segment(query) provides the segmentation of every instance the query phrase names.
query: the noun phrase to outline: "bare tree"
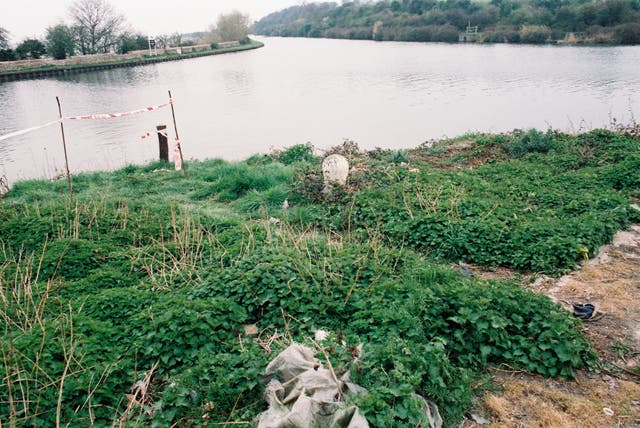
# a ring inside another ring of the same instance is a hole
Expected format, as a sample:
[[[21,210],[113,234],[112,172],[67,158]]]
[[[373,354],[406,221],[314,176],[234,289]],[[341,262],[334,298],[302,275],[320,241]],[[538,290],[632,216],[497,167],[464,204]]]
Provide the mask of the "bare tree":
[[[232,13],[219,15],[215,27],[211,30],[210,35],[207,39],[214,42],[239,41],[246,37],[249,33],[250,23],[250,19],[248,15],[240,13],[239,11],[233,11]]]
[[[182,42],[182,33],[176,32],[170,35],[166,34],[155,35],[156,46],[159,48],[166,48],[180,46]]]
[[[182,34],[178,32],[174,32],[169,38],[168,41],[170,46],[180,46],[182,43]]]
[[[157,48],[162,49],[169,47],[169,44],[170,36],[166,34],[159,34],[161,35],[156,35],[155,38]]]
[[[8,49],[9,45],[9,32],[5,29],[1,27],[0,28],[0,49]]]
[[[111,4],[104,0],[78,0],[70,7],[69,12],[74,22],[74,29],[76,46],[82,54],[91,54],[107,52],[118,43],[119,36],[123,31],[125,20],[124,16],[116,11]]]

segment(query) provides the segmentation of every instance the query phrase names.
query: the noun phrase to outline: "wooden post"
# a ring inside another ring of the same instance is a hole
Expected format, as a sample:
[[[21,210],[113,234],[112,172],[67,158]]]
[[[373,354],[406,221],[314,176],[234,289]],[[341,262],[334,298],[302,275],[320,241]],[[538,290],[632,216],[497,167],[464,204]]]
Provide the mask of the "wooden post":
[[[156,127],[158,136],[159,148],[159,154],[160,160],[165,162],[169,162],[169,155],[168,138],[166,132],[166,125],[158,125]]]
[[[168,92],[170,100],[171,107],[174,127],[176,137],[180,154],[182,166],[184,177],[186,177],[186,165],[183,154],[180,140],[177,128],[174,105],[172,95],[170,89]]]
[[[68,159],[65,135],[64,131],[63,116],[60,102],[59,97],[56,96],[56,99],[59,111],[60,123],[62,138],[65,161],[66,172],[70,196],[71,198],[73,195],[73,191]]]

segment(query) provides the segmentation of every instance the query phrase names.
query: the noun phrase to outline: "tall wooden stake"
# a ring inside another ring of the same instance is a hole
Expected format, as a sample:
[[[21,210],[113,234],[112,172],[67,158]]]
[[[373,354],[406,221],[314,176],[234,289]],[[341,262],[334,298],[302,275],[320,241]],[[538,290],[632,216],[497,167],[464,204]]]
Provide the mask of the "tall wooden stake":
[[[186,171],[186,165],[183,154],[181,146],[181,142],[179,136],[176,122],[174,105],[172,95],[170,89],[168,92],[170,100],[171,107],[174,127],[176,138],[178,141],[178,146],[181,159],[183,173],[185,178],[187,176]]]
[[[66,143],[65,135],[64,131],[63,116],[60,102],[59,97],[56,96],[57,103],[59,112],[61,132],[65,159],[66,172],[70,196],[71,198],[73,195],[73,191],[71,178],[70,173]]]

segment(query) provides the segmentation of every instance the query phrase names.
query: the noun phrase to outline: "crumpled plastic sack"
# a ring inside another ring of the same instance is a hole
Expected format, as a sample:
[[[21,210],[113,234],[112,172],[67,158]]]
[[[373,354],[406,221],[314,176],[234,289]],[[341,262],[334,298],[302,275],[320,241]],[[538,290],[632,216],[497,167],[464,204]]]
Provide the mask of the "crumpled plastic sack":
[[[339,400],[340,395],[338,385],[343,395],[367,393],[365,389],[350,382],[348,372],[339,379],[335,379],[333,373],[321,365],[320,361],[315,358],[313,350],[300,344],[292,344],[278,355],[266,368],[266,377],[271,379],[265,390],[265,398],[270,408],[260,415],[258,421],[258,428],[309,428],[313,427],[342,428],[368,428],[369,424],[356,406],[348,406]],[[428,418],[430,428],[441,428],[442,420],[435,404],[423,399],[425,406],[425,412]]]
[[[298,428],[319,427],[352,428],[369,428],[368,423],[355,406],[348,406],[338,400],[339,394],[338,386],[331,371],[323,367],[315,357],[312,349],[299,344],[293,344],[278,355],[266,368],[266,376],[271,379],[265,390],[265,398],[270,408],[259,416],[258,428]],[[367,392],[362,388],[348,382],[348,373],[338,380],[343,395]]]

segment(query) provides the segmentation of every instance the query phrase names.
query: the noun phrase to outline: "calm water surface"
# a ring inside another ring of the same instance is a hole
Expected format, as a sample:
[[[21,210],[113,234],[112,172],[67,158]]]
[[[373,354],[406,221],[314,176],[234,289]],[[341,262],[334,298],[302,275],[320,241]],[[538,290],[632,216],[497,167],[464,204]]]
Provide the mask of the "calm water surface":
[[[608,125],[612,117],[627,122],[633,113],[640,115],[640,47],[573,47],[494,45],[462,45],[302,39],[264,38],[265,48],[247,52],[56,78],[0,83],[0,135],[56,119],[58,114],[55,97],[60,96],[65,115],[122,112],[167,102],[167,90],[172,90],[185,158],[201,159],[216,157],[235,159],[308,141],[322,149],[352,138],[362,148],[408,148],[434,138],[458,136],[468,131],[501,131],[532,127],[578,131]],[[65,123],[72,172],[118,168],[128,163],[142,163],[157,158],[157,139],[139,138],[159,124],[172,125],[170,108],[129,118]],[[0,175],[6,175],[12,183],[15,179],[57,175],[64,167],[59,126],[52,127],[0,142]]]

